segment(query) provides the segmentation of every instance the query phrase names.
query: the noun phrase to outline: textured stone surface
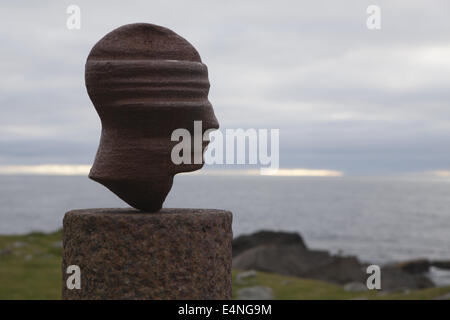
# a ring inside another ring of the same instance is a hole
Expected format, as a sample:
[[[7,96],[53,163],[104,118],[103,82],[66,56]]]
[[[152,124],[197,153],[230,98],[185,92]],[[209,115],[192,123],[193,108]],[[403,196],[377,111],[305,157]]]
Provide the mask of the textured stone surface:
[[[157,213],[145,214],[133,209],[87,209],[70,211],[65,215],[63,223],[63,299],[231,299],[231,279],[232,213],[227,211],[208,209],[163,209]],[[81,270],[81,290],[70,290],[66,288],[67,275],[65,271],[68,265],[78,265]]]
[[[153,212],[160,209],[173,183],[173,177],[176,173],[198,170],[203,166],[203,152],[209,141],[201,142],[197,151],[192,149],[191,163],[173,164],[171,157],[171,151],[178,141],[170,141],[173,131],[180,128],[188,130],[194,136],[194,121],[202,121],[202,134],[209,129],[217,129],[219,125],[208,97],[209,89],[208,71],[195,48],[186,40],[167,28],[145,23],[137,23],[123,26],[112,31],[102,38],[92,49],[87,59],[85,70],[85,78],[87,91],[101,119],[102,131],[99,147],[89,177],[105,186],[131,206],[141,210]],[[200,160],[194,163],[194,157]]]

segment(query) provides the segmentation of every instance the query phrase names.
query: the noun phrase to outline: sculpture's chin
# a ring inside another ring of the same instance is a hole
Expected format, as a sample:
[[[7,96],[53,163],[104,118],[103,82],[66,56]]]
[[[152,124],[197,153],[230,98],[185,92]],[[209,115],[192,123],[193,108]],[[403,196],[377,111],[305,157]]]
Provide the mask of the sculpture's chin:
[[[145,212],[155,212],[160,210],[165,199],[173,184],[173,177],[169,176],[159,177],[156,179],[148,181],[135,181],[113,180],[108,180],[94,177],[90,175],[91,179],[100,183],[106,187],[120,198],[131,206]]]

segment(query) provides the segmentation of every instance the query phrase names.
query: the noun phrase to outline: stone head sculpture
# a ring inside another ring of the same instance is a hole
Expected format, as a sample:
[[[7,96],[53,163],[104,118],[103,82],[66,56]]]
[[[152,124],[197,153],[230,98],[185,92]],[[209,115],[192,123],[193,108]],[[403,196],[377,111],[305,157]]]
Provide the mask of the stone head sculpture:
[[[173,183],[173,176],[178,173],[199,170],[204,164],[174,164],[171,159],[171,149],[177,142],[171,141],[172,131],[181,128],[187,129],[193,136],[194,130],[194,121],[202,121],[202,130],[215,129],[219,126],[208,98],[209,86],[207,67],[203,64],[197,51],[188,41],[168,29],[151,24],[138,23],[123,26],[112,31],[102,38],[92,49],[87,59],[85,73],[87,91],[101,119],[102,127],[100,142],[95,161],[89,175],[90,178],[102,184],[131,206],[144,211],[154,212],[160,209]],[[207,141],[203,145],[202,152],[206,146]]]

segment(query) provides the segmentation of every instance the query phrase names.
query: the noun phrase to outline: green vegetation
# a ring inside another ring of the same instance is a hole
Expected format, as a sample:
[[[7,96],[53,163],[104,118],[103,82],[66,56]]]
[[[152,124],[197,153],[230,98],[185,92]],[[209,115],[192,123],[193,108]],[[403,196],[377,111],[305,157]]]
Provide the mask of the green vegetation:
[[[351,299],[413,299],[417,300],[438,298],[450,293],[450,287],[433,288],[429,289],[413,291],[406,293],[392,293],[388,294],[381,292],[372,291],[356,292],[348,292],[341,286],[315,280],[305,279],[292,277],[288,277],[276,274],[258,272],[255,277],[239,281],[236,280],[236,275],[240,272],[234,269],[233,274],[233,298],[236,298],[238,290],[245,287],[254,286],[261,286],[270,287],[273,291],[274,295],[276,299],[296,300],[297,299],[309,299],[313,300],[320,299],[330,299],[334,300]]]
[[[61,231],[49,234],[35,233],[15,236],[0,236],[0,299],[59,299],[61,294]],[[319,281],[289,277],[273,274],[258,272],[256,276],[245,280],[237,281],[236,276],[239,271],[233,270],[233,296],[236,297],[236,293],[240,288],[258,285],[271,287],[277,299],[433,299],[450,293],[450,287],[440,288],[435,288],[404,293],[386,294],[374,292],[347,292],[340,286]]]
[[[0,236],[0,299],[60,299],[61,295],[61,231],[49,234],[37,233],[31,233],[26,235],[10,236]]]

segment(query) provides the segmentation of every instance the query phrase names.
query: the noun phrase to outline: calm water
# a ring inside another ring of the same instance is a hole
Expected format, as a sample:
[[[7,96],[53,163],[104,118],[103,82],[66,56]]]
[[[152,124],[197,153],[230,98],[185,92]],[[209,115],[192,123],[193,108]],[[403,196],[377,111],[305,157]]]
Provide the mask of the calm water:
[[[450,259],[450,182],[443,180],[420,180],[365,178],[314,178],[292,177],[184,175],[176,177],[173,189],[165,203],[165,207],[189,207],[230,209],[234,214],[233,228],[235,236],[263,229],[297,231],[302,234],[309,247],[340,251],[347,254],[355,254],[363,260],[380,263],[422,257],[433,259]],[[26,233],[33,230],[51,231],[61,227],[63,215],[67,210],[78,208],[127,206],[106,189],[84,177],[32,176],[0,176],[0,234]]]

